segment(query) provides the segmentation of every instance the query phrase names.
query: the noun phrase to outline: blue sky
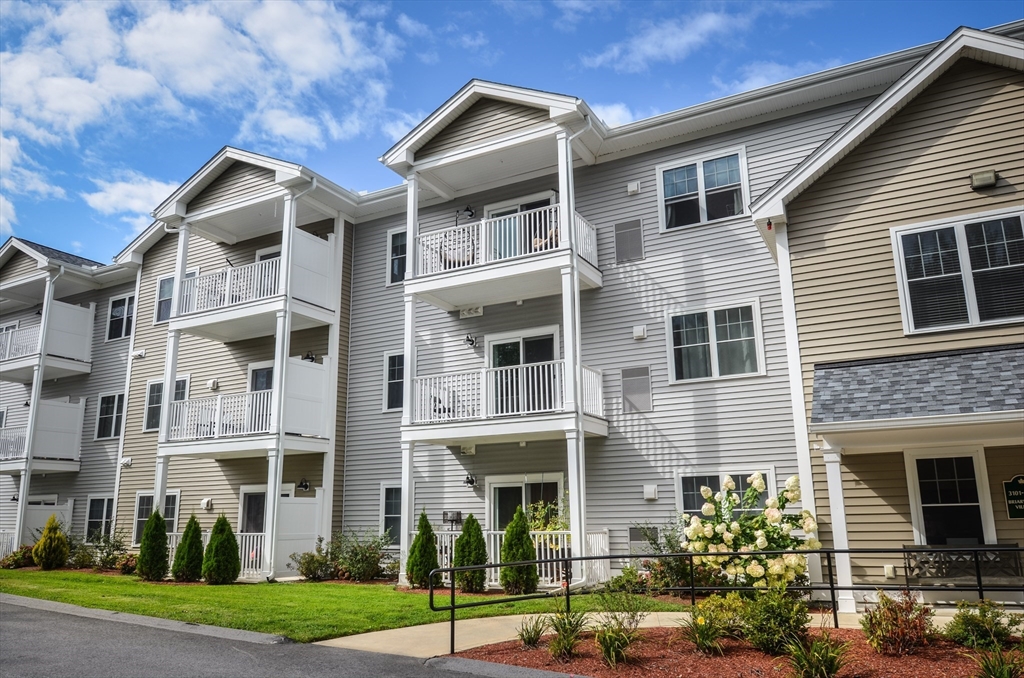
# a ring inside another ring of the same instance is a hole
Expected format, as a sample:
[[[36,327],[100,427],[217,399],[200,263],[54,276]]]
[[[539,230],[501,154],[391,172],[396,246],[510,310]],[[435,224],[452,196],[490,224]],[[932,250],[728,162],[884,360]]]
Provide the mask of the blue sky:
[[[288,1],[219,3],[113,2],[24,3],[0,0],[0,235],[11,233],[106,262],[149,222],[148,212],[226,143],[301,163],[352,190],[376,190],[401,181],[376,160],[389,146],[473,77],[580,96],[611,126],[943,38],[960,25],[982,28],[1024,18],[1021,0],[952,2],[588,2],[583,0],[467,2],[301,3]]]

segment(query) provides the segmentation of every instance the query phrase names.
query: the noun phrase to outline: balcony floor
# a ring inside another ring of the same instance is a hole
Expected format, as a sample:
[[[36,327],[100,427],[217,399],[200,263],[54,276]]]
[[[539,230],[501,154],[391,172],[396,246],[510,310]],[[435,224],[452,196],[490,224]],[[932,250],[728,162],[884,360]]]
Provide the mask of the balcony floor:
[[[487,444],[509,442],[522,442],[565,439],[567,431],[575,429],[575,416],[571,413],[556,412],[548,414],[504,417],[446,422],[414,424],[402,427],[402,442],[421,442],[447,446],[451,445],[473,443]],[[586,414],[583,418],[584,430],[587,437],[608,437],[608,425],[606,420]]]
[[[43,379],[55,379],[86,374],[90,374],[92,366],[91,362],[84,362],[50,355],[46,357],[43,367]],[[35,354],[3,361],[0,365],[0,380],[17,383],[28,384],[32,382],[34,368],[38,361],[39,355]]]
[[[158,444],[158,455],[165,457],[228,459],[266,457],[268,449],[277,448],[277,434],[256,434],[246,436],[224,437],[162,443]],[[326,438],[285,434],[285,454],[302,454],[325,453],[329,451],[330,441]]]
[[[170,329],[178,329],[185,333],[225,343],[275,335],[277,330],[276,313],[284,308],[284,298],[279,296],[176,317],[170,321]],[[299,300],[292,299],[292,330],[296,331],[331,324],[335,318],[333,312]]]
[[[34,458],[32,465],[32,476],[50,473],[65,473],[70,472],[75,473],[79,472],[81,465],[80,460],[61,460]],[[0,461],[0,475],[21,475],[24,471],[26,463],[24,458]]]

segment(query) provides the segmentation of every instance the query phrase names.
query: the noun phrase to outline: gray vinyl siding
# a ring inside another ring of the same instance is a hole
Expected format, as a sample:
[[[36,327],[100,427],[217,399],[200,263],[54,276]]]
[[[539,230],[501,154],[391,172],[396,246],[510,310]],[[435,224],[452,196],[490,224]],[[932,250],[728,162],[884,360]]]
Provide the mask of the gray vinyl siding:
[[[69,497],[74,499],[73,530],[79,534],[85,534],[89,496],[113,498],[116,478],[119,437],[100,440],[95,439],[99,394],[124,393],[130,338],[106,341],[106,314],[110,298],[134,293],[134,282],[59,299],[65,303],[87,307],[91,303],[96,303],[96,315],[93,325],[92,368],[90,374],[45,381],[42,386],[41,396],[44,400],[68,397],[72,403],[85,399],[81,452],[81,465],[78,473],[56,473],[32,476],[30,495],[58,494],[58,503],[64,503]],[[11,416],[10,425],[26,425],[30,409],[22,405],[29,400],[31,386],[0,381],[0,407],[7,406]],[[0,528],[13,530],[17,503],[7,501],[17,491],[17,478],[3,475],[0,479],[0,513]],[[21,318],[23,327],[39,324],[39,318],[34,307],[11,316]]]
[[[339,358],[337,381],[337,408],[335,438],[335,465],[332,479],[334,491],[332,511],[332,534],[342,529],[343,517],[342,509],[344,501],[345,460],[347,445],[350,361],[349,348],[352,299],[352,265],[354,249],[354,224],[345,221],[344,229],[343,268],[339,315],[340,319],[338,352]]]
[[[488,138],[521,130],[546,122],[550,119],[548,110],[543,108],[535,108],[488,98],[482,98],[473,104],[454,121],[447,126],[415,152],[417,160],[461,147],[472,146]]]
[[[8,261],[0,270],[0,280],[6,281],[13,280],[39,272],[37,260],[21,251],[16,251]]]
[[[191,213],[221,203],[229,203],[247,197],[276,189],[274,170],[236,161],[188,203],[187,211]]]

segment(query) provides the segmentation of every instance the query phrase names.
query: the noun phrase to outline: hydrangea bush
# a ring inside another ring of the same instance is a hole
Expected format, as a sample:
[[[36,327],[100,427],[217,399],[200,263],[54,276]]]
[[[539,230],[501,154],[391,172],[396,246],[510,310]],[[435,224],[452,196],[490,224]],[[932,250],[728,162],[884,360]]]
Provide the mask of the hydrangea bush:
[[[702,554],[693,558],[694,564],[720,568],[729,579],[738,584],[760,587],[783,586],[805,573],[807,568],[807,556],[791,553],[775,557],[750,554],[756,551],[785,551],[818,549],[822,546],[815,536],[818,526],[810,510],[786,513],[787,506],[801,498],[798,476],[790,477],[781,496],[769,496],[760,512],[754,513],[767,489],[761,473],[755,473],[747,479],[748,488],[742,497],[736,491],[736,484],[730,475],[726,477],[718,493],[705,486],[700,489],[705,500],[700,515],[679,515],[687,541],[687,551]],[[793,533],[800,530],[806,535],[806,539]]]

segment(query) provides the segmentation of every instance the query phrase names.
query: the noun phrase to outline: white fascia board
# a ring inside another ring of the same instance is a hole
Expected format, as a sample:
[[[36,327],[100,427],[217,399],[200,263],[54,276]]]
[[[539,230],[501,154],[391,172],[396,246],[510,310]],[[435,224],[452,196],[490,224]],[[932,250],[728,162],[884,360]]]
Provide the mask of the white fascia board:
[[[10,237],[0,250],[0,265],[7,262],[14,254],[15,250],[23,253],[36,260],[39,268],[45,268],[49,262],[46,257],[34,249],[18,240],[16,237]]]
[[[927,428],[984,424],[995,424],[1011,422],[1024,422],[1024,410],[1007,410],[1005,411],[990,411],[959,414],[861,420],[839,422],[813,423],[809,425],[809,432],[824,435],[834,433],[921,428]]]
[[[1019,70],[1024,69],[1023,43],[1019,40],[961,27],[940,44],[845,126],[842,131],[817,149],[786,177],[751,204],[752,215],[755,220],[775,217],[784,213],[780,208],[792,200],[849,153],[912,100],[968,52],[975,57],[985,54]]]

